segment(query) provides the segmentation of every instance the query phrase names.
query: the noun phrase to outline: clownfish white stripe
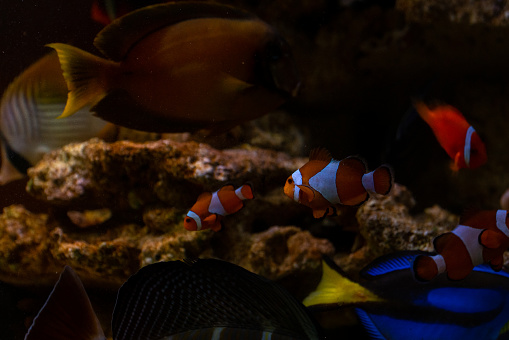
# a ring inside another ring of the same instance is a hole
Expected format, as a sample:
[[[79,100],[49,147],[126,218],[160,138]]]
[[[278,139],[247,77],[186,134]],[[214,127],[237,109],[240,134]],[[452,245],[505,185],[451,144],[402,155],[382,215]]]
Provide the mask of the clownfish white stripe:
[[[299,202],[300,194],[300,188],[297,186],[295,186],[294,189],[294,196],[293,198],[295,202]]]
[[[336,178],[339,165],[340,162],[336,161],[331,161],[328,165],[315,175],[309,179],[309,185],[317,191],[329,202],[333,204],[337,204],[341,203],[338,194],[336,184]]]
[[[374,171],[367,173],[362,176],[362,184],[363,186],[366,190],[367,191],[371,193],[376,193],[373,175],[374,173]]]
[[[246,200],[246,199],[243,195],[241,189],[242,189],[242,185],[241,187],[237,188],[235,191],[236,196],[240,199],[242,200]]]
[[[446,268],[446,264],[444,259],[442,255],[438,254],[439,255],[432,256],[431,259],[436,263],[438,270],[438,272],[439,274],[445,272]]]
[[[201,220],[201,219],[197,214],[190,210],[189,212],[188,210],[187,216],[193,219],[196,223],[197,227],[197,231],[201,230],[202,225]]]
[[[508,237],[509,237],[509,230],[506,224],[507,211],[505,210],[497,210],[496,215],[496,225],[498,229],[502,232]]]
[[[222,216],[226,216],[228,214],[227,213],[222,204],[218,196],[217,191],[212,194],[212,196],[211,201],[208,210],[211,214],[217,214]]]
[[[466,166],[469,167],[470,165],[471,145],[471,141],[472,135],[475,131],[473,127],[471,126],[470,126],[467,131],[465,139],[464,154],[464,158]]]
[[[476,266],[484,262],[482,253],[483,251],[483,246],[479,242],[479,236],[483,230],[463,225],[459,225],[451,232],[459,237],[464,244],[470,256],[473,266]]]
[[[300,171],[301,170],[297,170],[292,174],[292,178],[293,180],[295,185],[294,190],[294,201],[299,202],[300,193],[300,189],[298,186],[298,185],[302,185],[302,175]]]
[[[301,170],[297,170],[292,174],[292,178],[293,180],[295,185],[301,185],[303,184],[302,179],[302,175],[300,171]]]

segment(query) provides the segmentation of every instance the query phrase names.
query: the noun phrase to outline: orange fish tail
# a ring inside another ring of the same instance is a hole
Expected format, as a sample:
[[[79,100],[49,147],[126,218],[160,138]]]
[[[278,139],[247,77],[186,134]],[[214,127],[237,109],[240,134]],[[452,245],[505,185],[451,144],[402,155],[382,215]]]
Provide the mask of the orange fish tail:
[[[374,192],[378,194],[385,195],[389,193],[392,187],[393,182],[393,178],[391,169],[387,165],[382,165],[373,171],[364,175],[362,178],[362,183],[367,192]]]
[[[252,188],[250,184],[244,184],[244,185],[237,189],[236,192],[236,193],[239,197],[239,198],[243,197],[243,199],[253,199],[254,197]]]
[[[430,281],[434,278],[439,274],[437,265],[433,258],[429,256],[421,256],[416,257],[413,265],[414,273],[417,279],[421,281]]]
[[[64,111],[59,118],[68,117],[87,105],[93,106],[106,96],[108,89],[109,91],[107,78],[112,75],[119,66],[117,63],[98,57],[72,46],[59,43],[54,43],[46,45],[56,50],[59,58],[64,77],[69,91],[68,98]]]

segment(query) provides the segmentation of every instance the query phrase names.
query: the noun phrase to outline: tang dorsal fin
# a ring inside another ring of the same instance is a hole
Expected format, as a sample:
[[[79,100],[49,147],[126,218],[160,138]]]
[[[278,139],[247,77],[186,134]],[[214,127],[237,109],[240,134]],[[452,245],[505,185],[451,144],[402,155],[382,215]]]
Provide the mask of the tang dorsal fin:
[[[369,279],[373,279],[377,276],[382,275],[396,271],[408,269],[412,268],[412,264],[415,258],[419,255],[429,255],[432,253],[420,251],[401,251],[399,252],[393,253],[382,256],[378,258],[361,270],[360,275],[365,278]]]
[[[324,161],[329,162],[333,159],[332,158],[329,151],[327,149],[320,147],[312,150],[311,150],[309,158],[310,162],[312,160]]]
[[[217,18],[243,20],[257,19],[253,14],[230,6],[205,2],[189,1],[173,2],[148,6],[134,11],[113,21],[112,23],[99,32],[94,41],[94,45],[106,56],[110,59],[116,61],[120,61],[124,59],[131,47],[146,36],[164,27],[173,25],[188,20],[203,18]]]

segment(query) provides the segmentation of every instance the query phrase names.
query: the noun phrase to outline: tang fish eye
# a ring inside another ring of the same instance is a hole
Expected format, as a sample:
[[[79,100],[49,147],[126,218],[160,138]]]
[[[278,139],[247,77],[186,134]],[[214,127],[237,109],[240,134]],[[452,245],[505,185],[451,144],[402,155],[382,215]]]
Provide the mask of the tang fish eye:
[[[292,184],[293,183],[293,179],[292,178],[288,178],[287,182],[289,183],[287,184]]]

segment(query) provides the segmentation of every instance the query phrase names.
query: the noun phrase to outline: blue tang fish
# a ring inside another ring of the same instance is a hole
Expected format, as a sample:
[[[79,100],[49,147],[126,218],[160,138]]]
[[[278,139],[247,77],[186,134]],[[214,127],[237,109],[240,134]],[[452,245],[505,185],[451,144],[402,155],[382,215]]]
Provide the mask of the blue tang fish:
[[[304,304],[312,309],[338,308],[342,305],[351,305],[356,307],[356,311],[362,324],[372,339],[445,339],[478,340],[497,339],[505,325],[509,320],[509,273],[502,271],[496,272],[486,265],[477,266],[465,279],[458,281],[449,280],[446,276],[440,276],[431,282],[423,283],[416,280],[412,268],[413,261],[419,255],[430,255],[423,252],[400,252],[377,259],[361,271],[362,285],[351,281],[330,261],[323,261],[323,277],[316,290],[304,300]]]
[[[112,331],[114,340],[139,339],[165,339],[169,340],[186,339],[267,339],[278,340],[321,339],[317,325],[308,310],[288,292],[277,284],[231,263],[213,259],[162,262],[148,265],[129,278],[119,290],[112,318]],[[25,340],[62,340],[66,339],[81,340],[105,340],[106,338],[79,277],[70,267],[66,266],[54,288],[26,335]]]

